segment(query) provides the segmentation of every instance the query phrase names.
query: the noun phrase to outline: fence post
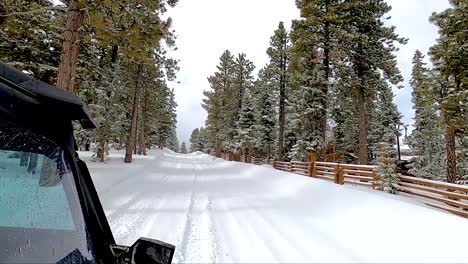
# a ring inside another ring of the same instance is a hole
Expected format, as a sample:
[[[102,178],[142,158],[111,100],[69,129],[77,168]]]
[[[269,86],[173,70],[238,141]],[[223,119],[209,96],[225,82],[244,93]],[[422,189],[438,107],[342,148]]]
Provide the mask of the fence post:
[[[314,162],[311,162],[309,165],[308,169],[309,173],[309,176],[312,177],[313,177],[313,166]]]
[[[311,176],[315,178],[317,178],[317,173],[316,162],[313,162],[312,165],[312,171]]]
[[[343,167],[342,167],[339,165],[337,165],[337,182],[335,183],[342,185],[344,185],[344,171]]]
[[[288,172],[292,172],[292,162],[289,162],[288,165]]]
[[[379,177],[377,169],[374,169],[372,170],[373,174],[373,179],[374,177],[373,185],[373,189],[376,190],[383,191],[383,189],[381,185],[376,182],[380,182],[381,180],[380,175]]]

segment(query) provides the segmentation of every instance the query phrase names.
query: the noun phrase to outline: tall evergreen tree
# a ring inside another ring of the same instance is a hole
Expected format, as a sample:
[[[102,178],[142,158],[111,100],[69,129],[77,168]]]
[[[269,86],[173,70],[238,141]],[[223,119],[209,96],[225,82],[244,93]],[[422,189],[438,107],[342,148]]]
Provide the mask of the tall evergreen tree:
[[[288,73],[288,67],[290,59],[290,46],[289,35],[284,26],[284,22],[280,22],[278,28],[274,33],[270,40],[270,46],[267,51],[267,53],[270,59],[270,65],[273,76],[272,77],[275,81],[274,85],[277,87],[279,95],[278,102],[279,109],[278,112],[278,143],[277,152],[278,150],[277,158],[281,160],[284,156],[284,146],[286,109],[287,91],[289,74]]]
[[[245,161],[248,161],[248,156],[251,155],[251,149],[254,147],[255,111],[254,107],[250,93],[250,89],[246,89],[243,96],[242,105],[239,117],[237,134],[235,139],[237,142],[237,147],[243,152]]]
[[[468,33],[466,29],[468,26],[468,2],[460,0],[453,0],[451,3],[452,7],[440,13],[434,13],[431,18],[432,23],[439,27],[439,38],[436,45],[432,47],[430,51],[431,57],[434,67],[433,72],[435,83],[432,94],[436,100],[443,119],[445,134],[445,139],[447,158],[447,182],[455,182],[461,178],[457,173],[457,136],[459,141],[465,138],[467,133],[465,125],[468,111],[468,95],[466,92],[468,88],[468,50],[466,47],[466,42],[468,38]]]
[[[399,129],[402,124],[401,120],[402,116],[394,102],[394,95],[390,86],[383,80],[377,88],[377,94],[376,99],[373,104],[372,110],[370,110],[370,115],[368,133],[368,150],[371,158],[371,162],[375,163],[380,151],[380,145],[383,143],[393,146],[397,143],[396,138],[399,133]]]
[[[413,63],[412,78],[410,82],[412,89],[412,101],[414,105],[415,115],[414,129],[410,137],[410,145],[420,155],[410,171],[417,176],[439,180],[446,180],[446,161],[443,131],[441,124],[441,118],[438,113],[437,106],[433,96],[431,96],[432,85],[431,78],[429,74],[429,70],[424,62],[424,55],[417,49],[413,58]]]
[[[190,150],[192,152],[201,151],[199,144],[200,136],[200,132],[199,128],[197,128],[193,130],[190,137],[190,141],[191,145]]]
[[[343,22],[347,25],[348,34],[340,40],[344,43],[344,49],[353,69],[353,77],[351,90],[351,94],[357,107],[359,135],[359,162],[362,164],[368,164],[368,147],[367,136],[369,103],[372,102],[376,94],[375,88],[383,76],[384,80],[392,84],[397,85],[401,83],[403,79],[397,67],[396,57],[394,53],[397,49],[393,43],[406,44],[406,39],[399,37],[395,32],[395,27],[386,26],[384,22],[387,18],[383,17],[392,9],[384,0],[363,0],[361,1],[348,1],[344,3],[343,13],[347,14]]]
[[[180,148],[181,152],[181,153],[186,154],[188,153],[187,146],[186,148],[186,143],[184,142],[183,141]]]
[[[205,98],[202,105],[209,115],[206,121],[209,145],[215,148],[216,156],[220,157],[224,142],[227,138],[227,130],[232,128],[225,125],[229,121],[232,125],[232,120],[225,119],[232,113],[228,113],[229,103],[237,102],[226,96],[232,91],[232,85],[234,77],[235,63],[233,56],[227,49],[220,58],[220,63],[217,67],[218,71],[208,78],[210,84],[211,90],[204,92]]]
[[[301,12],[301,20],[293,20],[293,30],[291,37],[294,43],[293,56],[298,56],[302,58],[308,57],[318,68],[321,77],[316,84],[318,89],[320,89],[320,94],[316,93],[318,96],[317,101],[320,105],[321,114],[317,116],[319,124],[320,136],[319,140],[323,145],[326,141],[327,123],[327,119],[330,101],[329,97],[329,93],[333,84],[335,72],[343,62],[343,46],[340,40],[343,39],[346,31],[343,17],[344,15],[343,9],[345,5],[341,0],[297,0],[296,3]],[[320,153],[323,157],[326,150],[325,146],[320,146],[322,150]]]
[[[226,100],[227,108],[225,112],[225,116],[226,138],[224,145],[225,150],[232,152],[236,152],[239,145],[242,145],[238,138],[239,127],[240,118],[243,105],[243,100],[247,98],[250,100],[250,93],[247,97],[243,95],[248,91],[252,89],[254,81],[253,72],[255,68],[254,64],[249,60],[247,58],[245,54],[238,54],[234,68],[234,76],[232,84],[229,90],[226,91],[225,96],[226,98],[230,98],[230,100]]]
[[[275,107],[275,101],[276,97],[274,92],[275,88],[272,84],[272,75],[269,67],[267,66],[259,71],[259,78],[256,83],[256,87],[257,93],[255,97],[256,114],[255,137],[255,145],[260,155],[266,156],[268,163],[272,155],[274,148],[277,114]]]

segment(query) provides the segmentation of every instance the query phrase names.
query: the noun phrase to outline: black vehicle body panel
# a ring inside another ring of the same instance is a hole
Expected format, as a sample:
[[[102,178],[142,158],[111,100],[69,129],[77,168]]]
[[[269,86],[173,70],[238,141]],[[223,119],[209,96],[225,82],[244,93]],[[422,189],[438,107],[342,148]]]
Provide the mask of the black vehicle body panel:
[[[64,92],[52,86],[34,79],[0,61],[0,123],[2,119],[25,127],[38,134],[43,135],[63,148],[66,156],[70,162],[83,213],[85,224],[92,243],[97,263],[113,263],[113,257],[110,247],[115,241],[86,164],[76,154],[76,144],[74,139],[72,121],[76,120],[80,122],[84,128],[96,128],[86,112],[83,105],[78,97]]]

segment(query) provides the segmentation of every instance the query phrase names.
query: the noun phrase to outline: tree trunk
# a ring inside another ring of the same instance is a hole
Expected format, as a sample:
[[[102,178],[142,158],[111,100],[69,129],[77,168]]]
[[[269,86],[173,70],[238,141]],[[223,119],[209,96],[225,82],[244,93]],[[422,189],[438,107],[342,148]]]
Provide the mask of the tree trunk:
[[[279,129],[278,150],[278,160],[282,160],[284,155],[284,140],[285,120],[285,112],[286,82],[285,84],[286,75],[285,77],[286,63],[285,58],[283,58],[281,64],[280,88],[279,101]]]
[[[325,83],[322,86],[322,92],[324,96],[322,100],[323,111],[322,115],[319,120],[320,128],[320,134],[323,141],[322,150],[320,154],[322,156],[322,160],[325,161],[326,157],[326,142],[327,116],[327,108],[328,110],[327,102],[327,98],[329,86],[330,78],[330,41],[329,22],[325,22],[324,29],[324,58],[323,62]],[[329,1],[327,0],[325,3],[325,13],[328,14],[328,9]]]
[[[101,148],[100,152],[99,149],[97,152],[98,158],[100,162],[104,162],[105,155],[106,151],[105,144],[106,146],[106,141],[104,137],[102,137],[102,139],[100,143],[99,143]]]
[[[135,147],[135,138],[137,126],[137,119],[139,103],[140,93],[141,92],[139,80],[140,81],[142,66],[143,65],[139,65],[137,68],[136,78],[135,83],[135,89],[133,105],[132,113],[132,117],[130,129],[126,146],[126,153],[124,161],[126,163],[131,163],[132,161],[132,157],[133,151]]]
[[[215,155],[217,158],[221,158],[221,144],[218,139],[217,141],[216,139]]]
[[[137,122],[135,129],[134,139],[134,143],[133,154],[135,155],[137,154],[138,138],[138,122],[139,116],[137,111],[137,116],[136,120],[137,118],[136,124]]]
[[[143,96],[141,117],[140,128],[139,145],[138,154],[141,155],[147,155],[146,151],[145,136],[145,125],[146,117],[145,119],[146,113],[146,95],[145,92]]]
[[[446,138],[447,160],[447,182],[452,183],[453,183],[458,180],[457,179],[456,164],[457,160],[456,155],[456,144],[455,146],[456,131],[453,127],[449,127],[447,130],[445,138]]]
[[[366,165],[368,164],[367,141],[367,110],[366,101],[363,89],[361,88],[360,87],[359,97],[357,101],[358,103],[358,118],[359,140],[359,163],[362,165]]]
[[[74,86],[75,82],[77,65],[78,61],[80,44],[80,32],[82,28],[84,15],[79,6],[77,0],[69,0],[69,9],[65,27],[63,45],[61,53],[57,79],[57,87],[74,94]]]
[[[271,149],[272,148],[268,147],[267,154],[267,163],[270,164],[271,153]]]

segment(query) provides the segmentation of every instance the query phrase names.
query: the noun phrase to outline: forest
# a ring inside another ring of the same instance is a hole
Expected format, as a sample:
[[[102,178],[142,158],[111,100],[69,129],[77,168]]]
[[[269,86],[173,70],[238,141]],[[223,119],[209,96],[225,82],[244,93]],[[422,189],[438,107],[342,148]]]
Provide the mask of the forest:
[[[414,53],[411,84],[415,115],[412,133],[408,136],[402,133],[406,127],[395,103],[393,89],[402,87],[403,77],[397,65],[396,54],[399,45],[406,45],[409,36],[400,36],[397,29],[387,23],[391,6],[383,0],[295,0],[301,18],[272,25],[272,35],[267,51],[270,63],[256,66],[245,53],[235,54],[227,50],[220,55],[217,71],[208,76],[209,87],[205,89],[202,105],[208,114],[205,126],[193,130],[189,147],[184,143],[181,150],[176,134],[177,108],[174,89],[168,84],[176,79],[180,62],[169,55],[176,47],[176,34],[172,27],[172,20],[166,14],[169,8],[176,7],[178,0],[69,0],[57,5],[47,0],[2,0],[0,4],[0,59],[38,79],[80,96],[87,106],[98,128],[95,132],[76,128],[77,143],[83,151],[95,145],[95,161],[106,161],[109,148],[126,149],[125,162],[130,163],[134,154],[145,154],[150,147],[168,148],[180,152],[199,151],[218,156],[229,155],[231,160],[245,160],[249,156],[261,157],[267,160],[287,160],[307,161],[312,158],[324,161],[332,160],[346,163],[379,164],[383,145],[391,157],[395,157],[395,147],[398,141],[409,146],[417,156],[410,165],[409,172],[415,176],[451,182],[468,181],[468,72],[468,0],[451,0],[451,8],[427,18],[438,28],[439,35],[427,55],[416,49]]]
[[[464,183],[468,178],[468,51],[468,1],[451,1],[451,8],[427,18],[438,28],[439,36],[427,55],[418,50],[414,52],[411,84],[415,115],[412,135],[403,135],[402,131],[406,129],[394,100],[393,88],[402,88],[403,77],[397,66],[396,53],[399,45],[405,45],[409,39],[399,35],[396,27],[388,25],[390,5],[382,0],[354,1],[328,0],[299,0],[295,2],[300,11],[300,19],[291,21],[292,25],[289,31],[282,21],[271,37],[270,46],[266,51],[270,61],[255,74],[255,66],[245,54],[232,54],[228,49],[221,55],[217,69],[208,79],[210,87],[205,91],[203,105],[208,114],[205,127],[195,129],[191,136],[192,151],[205,151],[217,156],[228,155],[230,160],[246,160],[249,155],[267,159],[306,161],[312,159],[364,164],[378,164],[382,162],[382,145],[386,156],[395,159],[397,140],[409,145],[416,157],[409,166],[409,173],[415,176],[442,181]],[[430,60],[430,64],[425,62],[426,55]]]

